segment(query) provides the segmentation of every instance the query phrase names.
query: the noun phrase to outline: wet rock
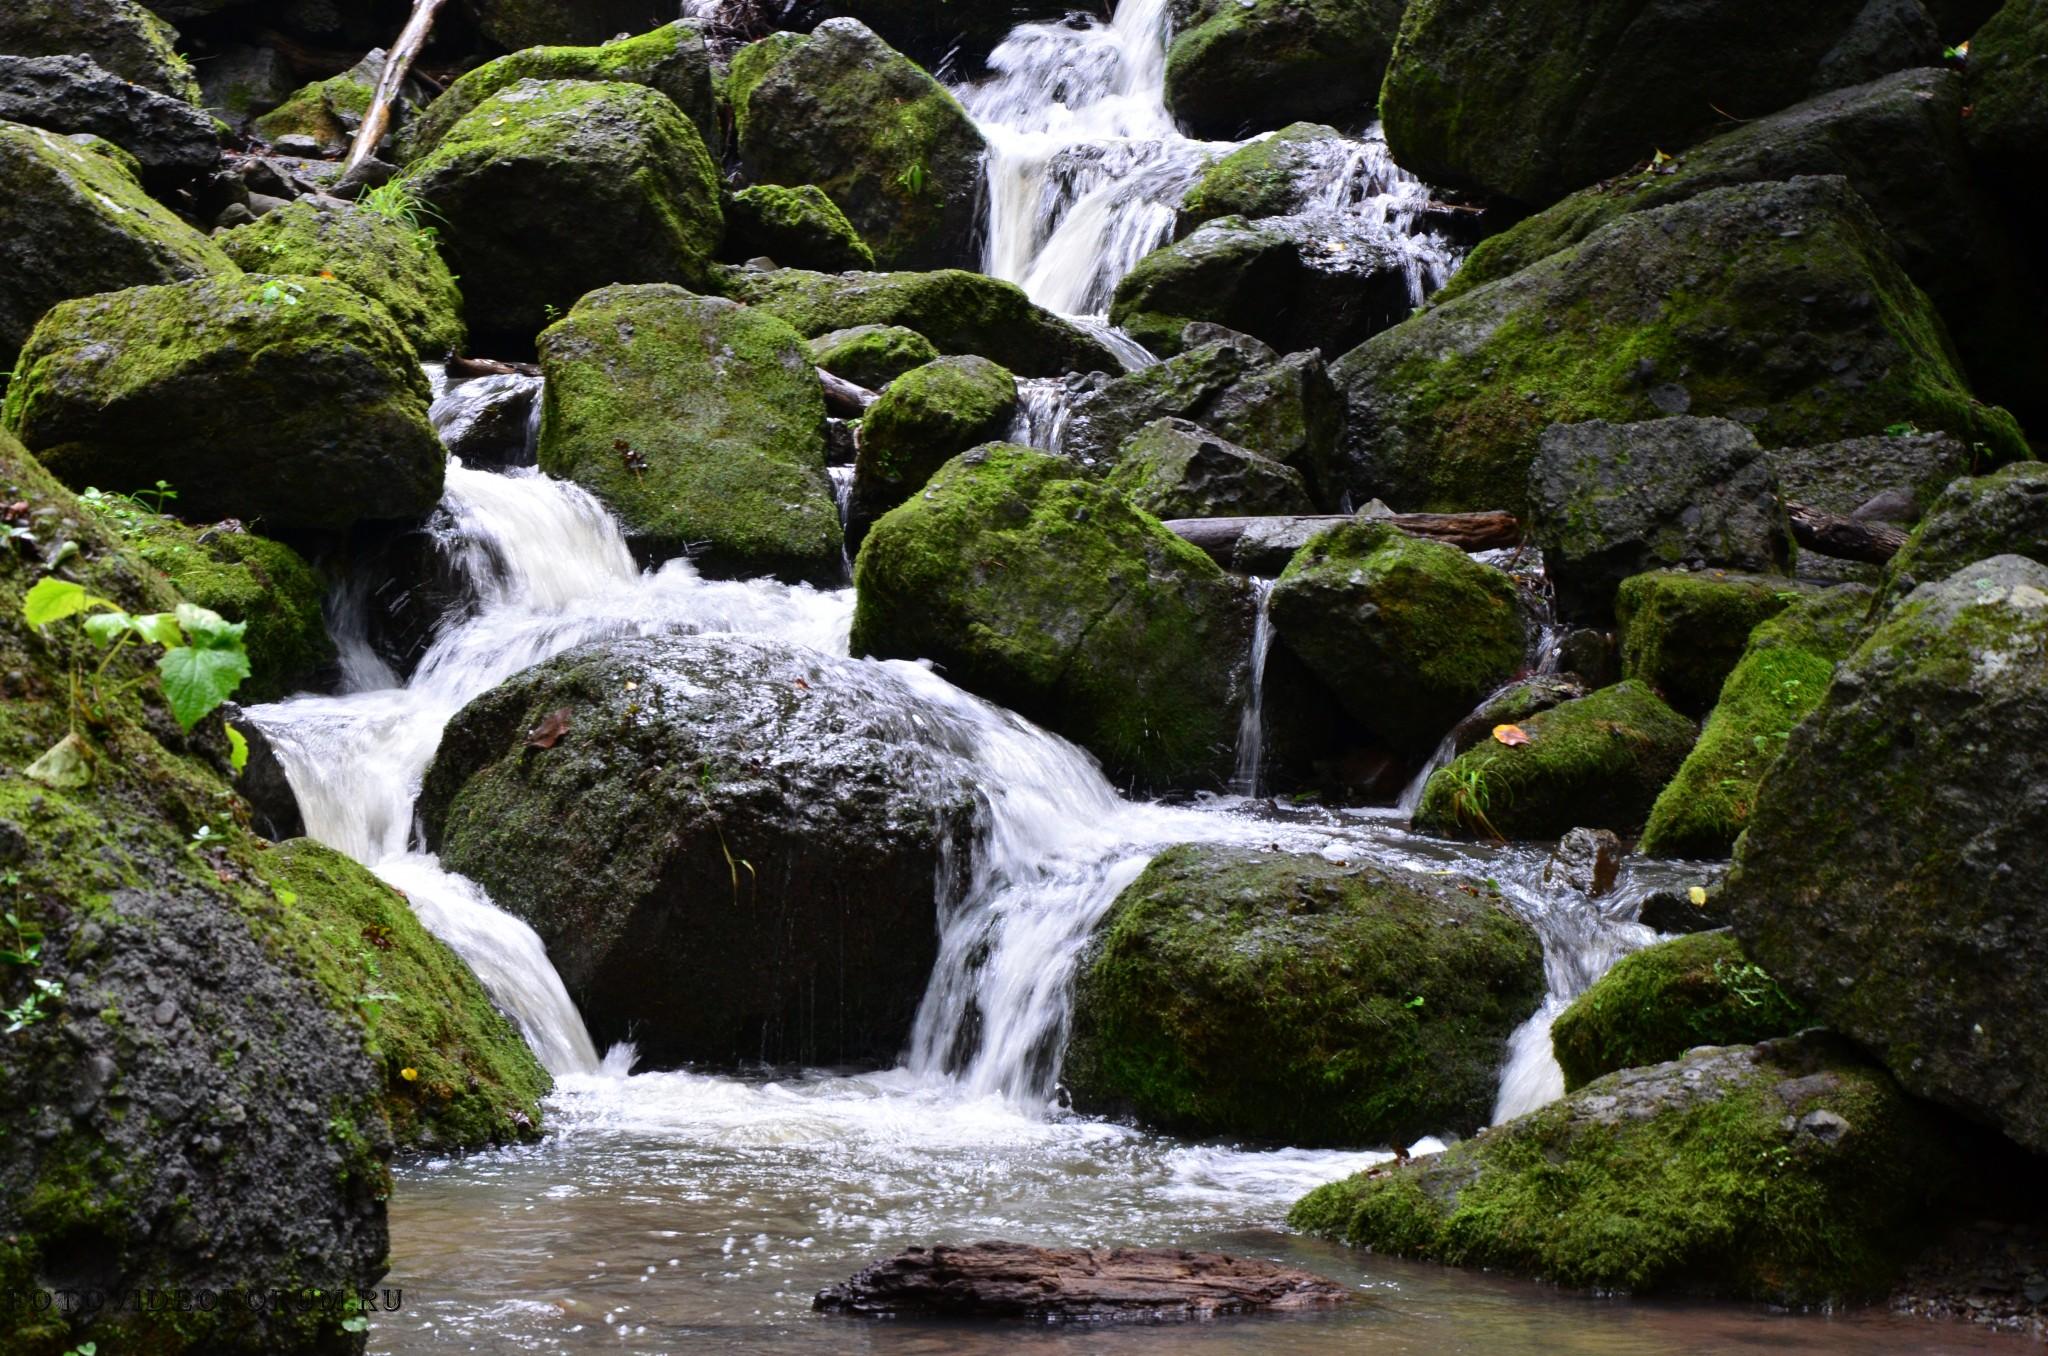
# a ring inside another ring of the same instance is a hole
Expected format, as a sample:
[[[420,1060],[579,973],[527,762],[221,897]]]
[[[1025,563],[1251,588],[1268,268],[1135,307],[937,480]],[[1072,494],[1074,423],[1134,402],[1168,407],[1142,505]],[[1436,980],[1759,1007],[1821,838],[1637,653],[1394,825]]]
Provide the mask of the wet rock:
[[[1167,53],[1165,93],[1168,108],[1191,135],[1207,139],[1235,139],[1304,118],[1355,118],[1375,104],[1405,6],[1398,0],[1367,0],[1354,4],[1320,0],[1297,3],[1281,0],[1175,0],[1173,38]]]
[[[900,1054],[937,950],[936,880],[950,847],[967,847],[976,799],[965,765],[944,741],[968,736],[916,721],[915,698],[887,670],[763,640],[671,636],[605,641],[545,662],[475,700],[451,721],[424,785],[418,810],[444,862],[484,884],[498,904],[533,924],[599,1044],[630,1038],[655,1067],[751,1062],[884,1065]],[[553,712],[566,712],[567,732],[546,748],[529,743],[529,733]]]
[[[1304,855],[1186,844],[1161,853],[1113,905],[1081,960],[1062,1080],[1078,1109],[1128,1115],[1173,1133],[1345,1147],[1406,1143],[1425,1134],[1472,1130],[1488,1117],[1507,1036],[1541,1002],[1541,950],[1533,930],[1494,894],[1425,875]]]
[[[445,448],[467,466],[480,469],[501,469],[535,464],[537,454],[538,406],[543,382],[537,377],[514,373],[490,375],[456,383],[430,407],[430,418]]]
[[[984,68],[987,56],[1021,23],[1064,21],[1069,27],[1104,20],[1107,10],[1099,17],[1074,10],[1059,0],[889,0],[823,0],[820,4],[803,6],[818,18],[847,17],[861,21],[895,48],[950,82],[961,75],[974,75]],[[798,23],[783,19],[780,27],[800,27]]]
[[[1558,644],[1558,666],[1562,673],[1580,676],[1593,688],[1609,685],[1621,678],[1618,659],[1616,637],[1612,632],[1592,627],[1571,627],[1566,629]]]
[[[269,736],[236,704],[230,703],[222,708],[223,719],[242,733],[248,748],[247,762],[234,779],[234,789],[250,806],[250,827],[269,842],[281,842],[305,835],[303,816],[283,764]]]
[[[220,146],[211,120],[187,101],[165,95],[114,76],[89,59],[78,56],[27,58],[0,55],[0,119],[66,134],[88,133],[106,138],[134,156],[145,179],[160,184],[184,181],[211,170],[220,160]]]
[[[1161,519],[1245,515],[1300,515],[1314,512],[1304,481],[1295,469],[1236,445],[1184,419],[1164,418],[1145,425],[1120,447],[1108,484],[1128,495],[1135,506]]]
[[[898,377],[939,357],[938,350],[922,334],[901,326],[868,324],[832,331],[810,340],[810,354],[819,367],[869,389],[880,392]]]
[[[1587,695],[1593,688],[1572,672],[1553,675],[1535,675],[1507,684],[1486,698],[1453,728],[1452,737],[1454,750],[1461,753],[1490,738],[1494,728],[1503,724],[1518,724],[1533,715]]]
[[[1775,449],[1768,452],[1785,501],[1862,519],[1872,518],[1911,526],[1951,480],[1966,473],[1972,464],[1968,448],[1953,435],[1914,433],[1865,437],[1812,447]],[[1796,563],[1801,578],[1870,583],[1882,572],[1876,567],[1803,551]]]
[[[1543,878],[1546,883],[1563,886],[1587,896],[1597,898],[1611,891],[1616,881],[1623,852],[1620,839],[1611,830],[1582,828],[1570,831],[1561,840],[1544,867]]]
[[[124,80],[187,103],[198,104],[200,92],[187,61],[174,50],[175,30],[134,0],[12,0],[0,14],[0,52],[26,57],[82,56]]]
[[[831,199],[813,184],[792,188],[762,184],[742,190],[727,201],[727,258],[766,256],[788,266],[832,272],[873,269],[875,262],[873,253]]]
[[[1946,488],[1891,564],[1886,581],[1886,598],[1900,598],[1920,583],[1937,581],[1963,566],[1994,555],[2011,553],[2048,564],[2048,465],[2031,461],[2017,463],[1988,476],[1957,479]]]
[[[2037,752],[2048,735],[2048,565],[2010,554],[1966,566],[1907,595],[1838,670],[1819,709],[1796,729],[1764,784],[1724,893],[1745,949],[1830,1026],[1878,1053],[1908,1090],[1964,1111],[2039,1153],[2048,1151],[2048,1020],[2034,998],[2048,963],[2047,897],[2032,886],[2048,827]]]
[[[255,118],[278,107],[295,91],[289,62],[278,48],[268,44],[235,45],[211,52],[198,68],[202,108],[241,134]]]
[[[855,516],[868,522],[920,491],[932,475],[952,457],[1005,435],[1017,407],[1016,379],[1004,368],[978,357],[942,357],[897,378],[863,417],[853,493]]]
[[[913,1247],[869,1264],[846,1281],[819,1291],[812,1306],[819,1311],[875,1316],[921,1315],[1101,1322],[1155,1322],[1178,1319],[1208,1319],[1237,1313],[1322,1309],[1351,1301],[1351,1289],[1308,1272],[1267,1261],[1172,1249],[1055,1249],[1016,1243],[984,1242],[958,1246]]]
[[[1267,137],[1246,144],[1210,163],[1184,195],[1176,219],[1176,236],[1183,236],[1208,221],[1232,215],[1252,219],[1293,216],[1309,211],[1314,204],[1313,183],[1332,161],[1348,156],[1356,145],[1332,127],[1312,122],[1296,122]]]
[[[1694,898],[1690,887],[1686,890],[1667,889],[1654,891],[1644,897],[1638,912],[1637,921],[1659,933],[1685,935],[1729,927],[1729,920],[1718,904],[1719,891],[1702,886],[1702,898]]]
[[[1724,681],[1742,657],[1754,627],[1779,613],[1807,592],[1780,576],[1749,575],[1719,570],[1690,572],[1664,570],[1633,576],[1623,581],[1615,596],[1623,676],[1645,681],[1678,711],[1699,719],[1717,703]]]

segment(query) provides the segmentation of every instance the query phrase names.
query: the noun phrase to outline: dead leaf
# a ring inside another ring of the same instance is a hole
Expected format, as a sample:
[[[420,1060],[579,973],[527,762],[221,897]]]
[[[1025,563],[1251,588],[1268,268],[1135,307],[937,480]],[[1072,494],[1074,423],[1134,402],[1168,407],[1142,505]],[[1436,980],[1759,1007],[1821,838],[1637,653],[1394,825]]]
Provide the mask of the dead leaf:
[[[1502,745],[1512,747],[1525,745],[1531,742],[1531,738],[1519,725],[1504,724],[1493,727],[1492,738]]]
[[[793,680],[794,685],[798,690],[808,691],[810,687],[807,681],[800,677]]]
[[[565,707],[548,713],[528,735],[524,743],[529,747],[552,749],[570,729],[572,711]]]

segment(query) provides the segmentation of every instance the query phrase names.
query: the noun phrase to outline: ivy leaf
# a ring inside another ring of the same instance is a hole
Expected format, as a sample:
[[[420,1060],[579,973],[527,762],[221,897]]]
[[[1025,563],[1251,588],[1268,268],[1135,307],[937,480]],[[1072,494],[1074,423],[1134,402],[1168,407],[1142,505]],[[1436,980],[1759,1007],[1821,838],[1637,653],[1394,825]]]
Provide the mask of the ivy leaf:
[[[158,666],[174,718],[187,731],[227,699],[251,670],[246,653],[237,644],[232,648],[206,648],[194,644],[168,649],[159,660]]]
[[[23,600],[23,614],[29,625],[41,627],[89,609],[94,601],[84,586],[46,576],[30,588]]]
[[[225,724],[225,728],[230,750],[230,759],[232,771],[239,776],[246,767],[249,755],[249,747],[246,737],[232,724]]]

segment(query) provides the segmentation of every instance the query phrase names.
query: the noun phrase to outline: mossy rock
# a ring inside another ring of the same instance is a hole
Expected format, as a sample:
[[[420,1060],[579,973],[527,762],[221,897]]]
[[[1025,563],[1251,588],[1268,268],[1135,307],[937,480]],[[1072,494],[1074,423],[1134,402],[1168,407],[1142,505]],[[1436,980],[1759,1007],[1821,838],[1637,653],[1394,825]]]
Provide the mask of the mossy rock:
[[[489,98],[526,79],[591,81],[643,85],[667,96],[694,125],[707,148],[722,144],[718,118],[711,56],[696,25],[679,20],[636,36],[592,46],[534,46],[488,62],[458,77],[405,131],[402,142],[406,160],[421,158],[435,150],[455,124]]]
[[[483,36],[498,47],[515,53],[543,45],[587,45],[604,43],[622,33],[639,32],[649,20],[648,6],[641,0],[464,0],[463,8],[469,12]]]
[[[1375,493],[1402,510],[1518,509],[1539,436],[1548,425],[1599,420],[1624,425],[1677,413],[1741,418],[1764,446],[1806,446],[1877,432],[1903,421],[1984,444],[1998,459],[2025,456],[2025,443],[2009,413],[1971,399],[1942,323],[1893,258],[1893,248],[1861,199],[1840,178],[1809,178],[1707,191],[1681,203],[1624,215],[1576,245],[1378,334],[1332,366],[1350,409],[1344,468],[1354,493]]]
[[[253,133],[272,144],[290,136],[309,139],[323,156],[337,156],[348,149],[375,96],[374,86],[348,73],[302,86],[277,107],[254,120],[251,125]]]
[[[761,184],[739,191],[727,203],[728,236],[726,246],[728,256],[743,260],[765,255],[780,264],[831,272],[873,269],[875,255],[835,203],[815,185],[806,184],[793,188]]]
[[[1951,1128],[1902,1093],[1889,1076],[1846,1051],[1817,1041],[1783,1040],[1759,1046],[1706,1047],[1673,1062],[1610,1074],[1560,1101],[1434,1154],[1323,1186],[1296,1204],[1288,1219],[1294,1227],[1387,1254],[1535,1276],[1562,1286],[1634,1293],[1729,1297],[1801,1305],[1865,1301],[1883,1295],[1907,1260],[1924,1247],[1929,1227],[1963,1173]]]
[[[1396,750],[1424,754],[1483,698],[1523,667],[1527,640],[1513,582],[1503,571],[1477,562],[1456,547],[1409,536],[1383,524],[1354,521],[1318,535],[1298,552],[1274,586],[1270,607],[1276,639],[1305,663],[1355,720]]]
[[[1414,821],[1417,830],[1451,836],[1551,840],[1576,827],[1605,828],[1624,834],[1634,833],[1693,745],[1696,729],[1639,681],[1625,681],[1531,716],[1522,726],[1528,742],[1514,745],[1485,740],[1430,776]]]
[[[147,195],[123,162],[125,154],[105,154],[44,130],[0,122],[0,366],[11,367],[39,318],[60,301],[143,284],[167,283],[238,270],[218,246]]]
[[[1970,38],[1969,77],[1972,106],[1967,132],[1978,170],[1999,187],[2009,203],[2027,217],[2048,198],[2041,185],[2042,166],[2048,163],[2048,0],[2009,0]]]
[[[1318,856],[1185,844],[1162,852],[1113,904],[1080,963],[1062,1081],[1078,1110],[1128,1115],[1172,1133],[1320,1146],[1403,1145],[1426,1134],[1476,1129],[1490,1113],[1507,1037],[1540,1003],[1543,991],[1541,949],[1533,930],[1498,898],[1423,875],[1368,865],[1340,865]]]
[[[1302,118],[1363,118],[1375,103],[1405,7],[1402,0],[1181,0],[1175,6],[1174,33],[1166,55],[1165,94],[1168,109],[1193,136],[1210,139],[1236,139]]]
[[[689,552],[711,573],[835,581],[841,577],[841,536],[836,502],[825,468],[825,399],[803,342],[786,324],[761,311],[664,284],[607,287],[591,293],[539,338],[544,385],[538,463],[549,474],[577,481],[602,499],[637,547],[661,559]]]
[[[864,324],[825,333],[808,341],[812,358],[819,368],[878,392],[900,376],[937,358],[940,353],[930,340],[916,331],[899,325]]]
[[[1121,364],[1104,345],[1069,321],[1035,305],[1017,285],[956,268],[925,272],[827,274],[786,268],[769,272],[725,269],[717,290],[786,321],[808,339],[846,328],[873,325],[904,327],[923,335],[942,354],[983,356],[1024,377],[1055,376],[1072,371],[1121,371]]]
[[[232,517],[268,531],[339,529],[363,519],[400,519],[424,513],[440,499],[446,455],[427,421],[428,384],[410,344],[384,311],[342,282],[310,276],[237,275],[109,293],[59,304],[45,316],[26,346],[4,405],[4,422],[57,476],[78,487],[95,485],[121,494],[165,480],[178,490],[180,511],[208,521]]]
[[[1161,519],[1231,516],[1303,515],[1315,512],[1303,478],[1294,468],[1222,439],[1186,419],[1162,418],[1142,427],[1120,447],[1107,483],[1126,494],[1135,506]]]
[[[728,88],[742,161],[752,179],[775,185],[815,184],[835,202],[886,269],[931,269],[974,264],[977,207],[982,189],[983,137],[951,92],[855,19],[828,19],[809,35],[777,33],[734,54]]]
[[[1724,682],[1742,656],[1755,627],[1799,599],[1802,590],[1785,578],[1711,570],[1703,571],[1653,571],[1624,580],[1616,594],[1623,677],[1643,680],[1678,711],[1698,719],[1715,706]]]
[[[2002,554],[2023,555],[2048,565],[2048,463],[2020,462],[1987,476],[1959,478],[1948,485],[1887,568],[1886,591],[1889,597],[1904,596],[1918,583],[1936,581],[1975,561]]]
[[[175,50],[176,30],[135,0],[10,0],[0,12],[0,52],[28,57],[84,55],[122,79],[191,104],[200,104],[199,86],[186,59]]]
[[[447,131],[436,151],[410,165],[402,182],[434,212],[444,255],[461,281],[470,327],[478,333],[523,344],[583,294],[614,282],[704,285],[723,231],[715,165],[698,131],[667,96],[645,86],[612,82],[522,80],[484,100]],[[574,232],[576,248],[560,247],[565,232]]]
[[[1737,939],[1725,930],[1701,932],[1658,943],[1623,958],[1556,1018],[1550,1034],[1568,1093],[1616,1070],[1664,1063],[1698,1047],[1749,1044],[1789,1034],[1806,1024],[1806,1015],[1762,969],[1746,959]]]
[[[1648,857],[1725,858],[1752,816],[1759,785],[1793,729],[1820,704],[1838,664],[1852,648],[1871,601],[1870,589],[1851,585],[1809,593],[1754,629],[1704,725],[1699,740],[1652,808],[1638,848]]]
[[[1233,766],[1251,616],[1245,589],[1200,552],[1064,459],[1015,445],[991,444],[947,462],[919,494],[882,517],[869,532],[856,563],[857,601],[850,640],[854,654],[936,661],[953,682],[1031,718],[1091,750],[1117,780],[1146,787],[1219,785]]]
[[[462,297],[452,273],[441,259],[432,235],[418,225],[359,207],[305,197],[217,238],[224,252],[238,265],[253,273],[333,275],[384,308],[424,360],[435,360],[463,351],[466,333],[462,318]]]
[[[1184,235],[1208,221],[1229,215],[1255,219],[1298,214],[1309,205],[1308,180],[1334,156],[1343,154],[1348,144],[1336,128],[1312,122],[1295,122],[1264,138],[1246,144],[1209,163],[1182,198],[1176,218],[1176,235]]]
[[[1000,439],[1008,430],[1018,404],[1015,378],[1001,366],[979,357],[943,357],[899,377],[863,416],[853,498],[862,516],[878,516],[915,493],[951,458],[981,444]]]

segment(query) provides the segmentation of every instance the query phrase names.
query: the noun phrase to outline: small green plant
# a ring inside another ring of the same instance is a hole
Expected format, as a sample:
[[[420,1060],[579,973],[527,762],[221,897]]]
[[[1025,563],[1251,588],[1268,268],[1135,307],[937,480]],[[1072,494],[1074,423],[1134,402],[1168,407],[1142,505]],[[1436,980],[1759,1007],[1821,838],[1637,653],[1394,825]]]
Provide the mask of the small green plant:
[[[896,183],[912,198],[923,197],[929,187],[929,173],[924,159],[920,156],[904,168],[896,177]]]
[[[1492,805],[1493,791],[1487,777],[1485,763],[1462,766],[1455,763],[1443,771],[1452,786],[1452,814],[1457,821],[1483,832],[1497,842],[1507,842],[1490,820],[1487,815]]]
[[[0,949],[0,964],[22,970],[32,970],[40,964],[45,933],[40,925],[21,918],[15,908],[11,907],[3,914],[8,944]],[[4,1034],[14,1034],[38,1023],[49,1015],[48,1008],[64,995],[63,983],[38,976],[31,976],[29,993],[17,1004],[0,1010],[0,1018],[5,1020]],[[0,884],[11,896],[18,890],[21,878],[18,872],[10,871],[0,875]]]
[[[1884,430],[1885,435],[1889,437],[1903,437],[1917,435],[1920,431],[1915,423],[1909,421],[1890,424]]]
[[[271,308],[279,306],[297,307],[306,291],[304,285],[294,281],[273,279],[264,283],[249,299],[252,303]]]
[[[1714,970],[1716,980],[1746,1006],[1759,1007],[1773,1001],[1790,1007],[1790,1001],[1769,973],[1753,962],[1744,962],[1738,965],[1731,964],[1725,958],[1716,960]]]
[[[123,494],[106,492],[90,486],[79,495],[80,503],[97,515],[110,520],[119,531],[126,535],[134,533],[143,523],[142,514],[163,515],[166,503],[178,497],[178,491],[167,481],[159,479],[154,487]]]
[[[545,321],[551,324],[560,319],[563,314],[559,306],[551,302],[543,303],[543,313]]]
[[[66,1352],[63,1356],[97,1356],[97,1348],[96,1343],[84,1342]]]
[[[403,225],[425,241],[435,240],[437,228],[427,223],[427,218],[443,220],[429,205],[412,194],[402,182],[392,181],[369,190],[357,199],[357,207]]]

